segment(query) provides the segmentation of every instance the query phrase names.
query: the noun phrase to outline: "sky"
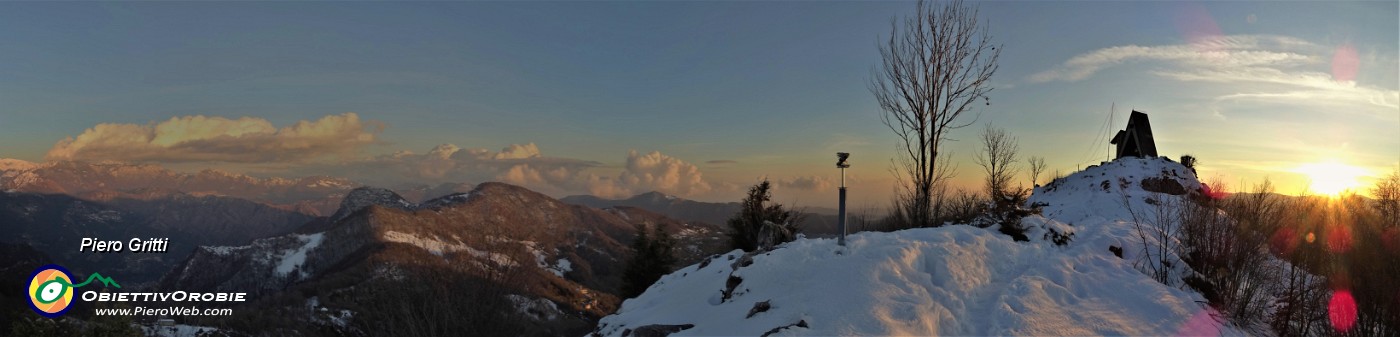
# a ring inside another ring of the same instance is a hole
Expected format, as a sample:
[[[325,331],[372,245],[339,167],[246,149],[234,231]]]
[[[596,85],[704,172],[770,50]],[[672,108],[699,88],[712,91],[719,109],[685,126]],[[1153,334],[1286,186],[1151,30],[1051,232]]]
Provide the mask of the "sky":
[[[878,58],[877,41],[890,33],[891,19],[913,13],[914,2],[543,1],[539,2],[242,2],[0,3],[0,157],[32,161],[61,160],[144,162],[182,170],[212,168],[261,176],[333,175],[381,186],[493,181],[517,183],[554,196],[581,194],[620,197],[655,190],[703,201],[738,201],[747,187],[766,177],[776,183],[775,200],[789,204],[833,207],[840,178],[834,152],[853,152],[847,178],[853,208],[884,207],[893,191],[890,169],[897,138],[883,123],[868,85]],[[957,168],[954,186],[974,189],[983,175],[972,160],[978,132],[989,122],[1018,138],[1021,155],[1045,157],[1049,170],[1066,174],[1107,159],[1111,132],[1123,128],[1131,109],[1149,113],[1161,156],[1197,156],[1201,178],[1244,187],[1269,178],[1281,193],[1296,194],[1309,187],[1316,167],[1345,167],[1362,187],[1400,166],[1400,12],[1395,1],[1251,2],[973,1],[1001,55],[988,105],[974,107],[975,125],[952,132],[951,157]]]

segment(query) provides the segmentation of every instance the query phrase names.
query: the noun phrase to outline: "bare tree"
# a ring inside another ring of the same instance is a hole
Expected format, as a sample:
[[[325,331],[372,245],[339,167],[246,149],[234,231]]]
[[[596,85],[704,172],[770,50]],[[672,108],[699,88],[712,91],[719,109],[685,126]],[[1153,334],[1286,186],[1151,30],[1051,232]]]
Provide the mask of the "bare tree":
[[[1392,173],[1382,179],[1372,188],[1372,192],[1375,202],[1375,208],[1381,216],[1382,224],[1387,227],[1392,228],[1400,228],[1400,167],[1397,167]]]
[[[1032,186],[1038,186],[1038,178],[1044,171],[1046,167],[1043,157],[1033,156],[1026,159],[1030,170],[1031,180]]]
[[[966,121],[964,115],[978,99],[988,102],[987,95],[992,89],[988,81],[997,68],[998,50],[990,41],[986,28],[980,27],[976,8],[965,7],[961,0],[932,5],[920,0],[915,15],[901,19],[892,19],[890,37],[880,45],[881,66],[875,70],[869,87],[882,109],[882,121],[901,139],[897,147],[902,151],[893,162],[892,170],[900,184],[896,204],[896,217],[911,226],[934,226],[936,194],[941,181],[951,176],[951,171],[939,152],[950,131],[970,125],[976,120]]]
[[[1019,168],[1015,167],[1018,157],[1019,146],[1015,137],[1008,134],[1002,129],[996,128],[988,124],[981,135],[982,147],[982,152],[976,153],[975,162],[982,167],[986,176],[985,185],[989,197],[998,202],[1002,201],[1009,191],[1012,177],[1019,172]]]

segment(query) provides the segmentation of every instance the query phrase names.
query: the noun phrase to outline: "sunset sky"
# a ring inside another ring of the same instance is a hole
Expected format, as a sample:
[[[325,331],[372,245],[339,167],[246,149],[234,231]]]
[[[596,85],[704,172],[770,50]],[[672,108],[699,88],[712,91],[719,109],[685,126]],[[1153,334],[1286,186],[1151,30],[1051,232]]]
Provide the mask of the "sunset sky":
[[[153,163],[181,170],[213,168],[262,176],[335,175],[383,186],[496,180],[516,183],[553,195],[590,194],[618,197],[655,190],[706,201],[738,201],[744,188],[765,176],[779,183],[778,202],[834,207],[837,179],[834,152],[853,152],[849,173],[853,207],[885,206],[892,190],[888,162],[895,153],[895,136],[883,125],[867,84],[878,57],[875,41],[889,33],[891,17],[913,12],[914,2],[587,2],[278,3],[274,2],[0,3],[0,157],[28,160],[108,160]],[[976,2],[995,42],[1004,46],[989,106],[978,106],[979,125],[955,131],[951,159],[958,163],[957,184],[971,187],[983,176],[971,160],[981,123],[993,123],[1019,137],[1022,156],[1045,156],[1050,169],[1068,173],[1106,159],[1109,133],[1122,128],[1131,109],[1149,113],[1160,155],[1195,154],[1203,179],[1250,185],[1266,177],[1288,195],[1302,191],[1318,167],[1343,167],[1362,186],[1400,166],[1400,11],[1396,2],[1001,2]]]

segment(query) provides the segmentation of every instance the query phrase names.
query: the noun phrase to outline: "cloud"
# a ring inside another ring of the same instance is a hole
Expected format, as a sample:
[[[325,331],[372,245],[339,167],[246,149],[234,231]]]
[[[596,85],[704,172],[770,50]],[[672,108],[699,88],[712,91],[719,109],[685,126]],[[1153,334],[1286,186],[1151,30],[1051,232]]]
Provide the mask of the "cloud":
[[[584,171],[602,164],[593,161],[545,156],[535,143],[507,145],[498,152],[480,148],[463,148],[454,144],[440,144],[422,154],[411,151],[401,151],[391,154],[334,163],[324,163],[300,166],[293,169],[297,173],[307,175],[329,175],[345,177],[371,185],[394,187],[407,184],[474,183],[489,181],[500,181],[525,186],[546,193],[562,193],[585,189],[587,178]]]
[[[505,148],[500,152],[495,154],[493,158],[498,160],[505,159],[524,159],[540,157],[541,155],[537,146],[533,143],[523,145],[513,144]]]
[[[781,179],[776,182],[777,186],[782,189],[791,189],[807,191],[823,191],[828,190],[834,185],[831,180],[820,176],[801,176],[788,179]]]
[[[1251,35],[1205,37],[1188,44],[1153,46],[1128,45],[1104,48],[1073,57],[1051,69],[1029,76],[1029,82],[1076,81],[1085,79],[1105,69],[1130,62],[1146,62],[1155,66],[1147,73],[1177,81],[1221,84],[1215,96],[1216,102],[1263,101],[1293,106],[1304,105],[1329,107],[1319,111],[1346,111],[1388,120],[1394,118],[1394,110],[1400,107],[1400,90],[1363,85],[1354,81],[1360,59],[1351,43],[1330,47],[1291,37]],[[1384,68],[1386,64],[1394,64],[1394,60],[1384,61],[1368,56],[1369,63]]]
[[[414,185],[498,181],[520,185],[547,194],[560,195],[586,193],[607,197],[624,197],[652,191],[687,197],[701,196],[711,192],[724,193],[735,190],[732,184],[713,185],[705,179],[698,166],[657,151],[645,153],[629,150],[621,171],[603,172],[602,164],[595,161],[548,156],[534,143],[508,145],[498,151],[479,148],[464,148],[454,144],[440,144],[423,153],[406,150],[375,156],[363,156],[360,151],[375,142],[383,127],[380,123],[362,120],[354,113],[326,116],[314,121],[302,121],[279,128],[266,119],[251,117],[232,119],[222,117],[184,116],[146,125],[115,123],[98,124],[77,136],[60,140],[47,154],[48,160],[68,160],[205,164],[218,163],[257,175],[343,177],[369,185],[396,188]],[[710,164],[733,164],[734,160],[710,160]]]
[[[1069,81],[1082,80],[1106,68],[1133,61],[1165,61],[1192,68],[1223,69],[1237,69],[1241,67],[1290,66],[1321,63],[1324,59],[1315,54],[1324,49],[1320,46],[1300,39],[1279,36],[1237,35],[1203,38],[1196,43],[1174,45],[1152,46],[1127,45],[1104,48],[1073,57],[1052,69],[1037,73],[1028,78],[1032,82]]]
[[[58,142],[45,154],[48,160],[115,161],[142,162],[170,162],[290,163],[308,161],[330,157],[343,157],[352,155],[365,146],[374,143],[382,126],[377,122],[363,121],[354,113],[329,115],[314,121],[302,121],[278,129],[265,119],[252,117],[233,119],[220,117],[192,116],[174,117],[163,122],[144,125],[115,123],[102,123],[86,130],[76,137],[68,137]]]
[[[738,162],[739,161],[731,160],[710,160],[705,162],[708,164],[715,165],[728,165],[737,164]]]
[[[654,151],[645,154],[631,150],[621,171],[607,172],[601,163],[594,161],[548,156],[534,143],[508,145],[498,152],[480,148],[463,148],[453,144],[441,144],[422,154],[409,151],[336,163],[321,163],[294,167],[292,173],[304,175],[328,175],[344,177],[371,185],[392,187],[424,184],[433,185],[442,183],[499,181],[523,186],[546,194],[561,195],[586,193],[609,198],[621,198],[652,191],[687,197],[693,197],[716,191],[716,187],[706,180],[697,165]],[[731,191],[723,188],[717,191]]]
[[[656,151],[640,155],[636,150],[630,150],[628,156],[625,168],[616,181],[618,185],[629,189],[634,192],[652,190],[675,195],[689,196],[707,193],[711,188],[710,184],[705,181],[698,167],[674,157],[668,156]]]

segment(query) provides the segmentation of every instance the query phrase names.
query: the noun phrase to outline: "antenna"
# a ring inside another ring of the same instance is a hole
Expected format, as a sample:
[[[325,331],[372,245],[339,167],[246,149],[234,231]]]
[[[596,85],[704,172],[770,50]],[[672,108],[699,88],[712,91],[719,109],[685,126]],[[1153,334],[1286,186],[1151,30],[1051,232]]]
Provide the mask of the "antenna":
[[[1113,122],[1114,110],[1116,110],[1116,101],[1111,103],[1111,106],[1109,116],[1109,127],[1108,132],[1113,134],[1112,128]],[[1106,157],[1105,161],[1109,161],[1112,160],[1113,148],[1109,146],[1106,150]]]
[[[1109,115],[1108,115],[1095,133],[1095,139],[1093,139],[1085,150],[1078,158],[1079,164],[1090,163],[1093,161],[1093,147],[1102,146],[1105,144],[1099,142],[1102,141],[1106,143],[1111,141],[1110,139],[1104,137],[1112,137],[1112,119],[1113,115],[1111,110]]]

